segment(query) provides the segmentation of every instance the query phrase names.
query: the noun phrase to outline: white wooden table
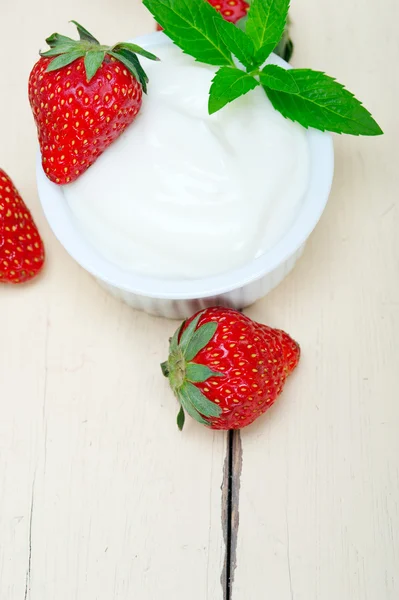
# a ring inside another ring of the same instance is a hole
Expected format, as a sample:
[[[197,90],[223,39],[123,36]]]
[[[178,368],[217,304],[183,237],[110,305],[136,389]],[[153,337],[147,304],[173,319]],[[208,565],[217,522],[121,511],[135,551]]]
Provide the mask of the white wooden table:
[[[398,600],[399,596],[399,413],[398,370],[399,308],[398,107],[399,13],[397,0],[333,0],[293,0],[295,65],[322,69],[335,76],[364,100],[387,134],[379,139],[336,138],[336,177],[330,203],[295,272],[273,293],[246,312],[255,319],[287,329],[301,342],[303,357],[280,402],[254,426],[233,437],[207,431],[191,421],[182,435],[175,428],[176,405],[158,368],[167,351],[167,340],[177,324],[135,312],[107,295],[65,253],[44,223],[35,188],[35,133],[27,98],[27,77],[46,36],[56,30],[68,35],[68,19],[78,19],[106,43],[152,30],[153,22],[139,0],[69,0],[63,3],[50,0],[3,0],[0,7],[0,30],[3,52],[0,104],[0,165],[12,176],[34,214],[47,246],[48,264],[42,280],[23,287],[0,288],[0,600]],[[226,573],[233,581],[226,592]]]

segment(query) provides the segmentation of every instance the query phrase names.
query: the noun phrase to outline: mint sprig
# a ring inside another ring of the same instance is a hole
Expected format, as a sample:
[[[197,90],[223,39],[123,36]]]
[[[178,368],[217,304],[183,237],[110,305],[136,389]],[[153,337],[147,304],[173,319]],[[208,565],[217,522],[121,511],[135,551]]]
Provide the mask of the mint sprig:
[[[365,107],[347,90],[333,79],[323,73],[306,69],[293,69],[288,71],[277,66],[269,64],[260,72],[260,80],[273,106],[285,117],[298,122],[305,127],[311,127],[321,130],[354,135],[375,135],[382,132]]]
[[[217,72],[214,78],[210,89],[209,104],[209,115],[218,111],[228,103],[232,101],[254,89],[259,85],[259,81],[247,73],[237,68],[225,67],[221,67]]]
[[[219,34],[223,39],[230,52],[247,68],[251,69],[255,66],[254,62],[255,48],[251,38],[240,29],[232,23],[228,22],[223,19],[216,19],[215,22],[216,27]]]
[[[286,29],[290,0],[252,0],[244,31],[224,21],[220,14],[205,0],[144,0],[145,5],[175,44],[198,61],[220,67],[212,82],[209,99],[209,113],[213,114],[234,100],[261,85],[275,109],[285,117],[306,127],[312,127],[320,130],[355,135],[382,135],[382,130],[360,101],[342,85],[324,73],[307,69],[286,70],[271,64],[264,65],[271,53],[282,41]]]
[[[253,0],[248,15],[248,19],[246,25],[246,31],[249,37],[253,40],[256,52],[255,59],[258,66],[264,63],[267,58],[278,44],[282,37],[284,32],[287,20],[290,0]]]
[[[202,0],[144,0],[144,3],[170,38],[186,53],[194,57],[197,61],[217,66],[234,65],[231,54],[222,38],[218,33],[215,22],[224,18],[209,4]]]

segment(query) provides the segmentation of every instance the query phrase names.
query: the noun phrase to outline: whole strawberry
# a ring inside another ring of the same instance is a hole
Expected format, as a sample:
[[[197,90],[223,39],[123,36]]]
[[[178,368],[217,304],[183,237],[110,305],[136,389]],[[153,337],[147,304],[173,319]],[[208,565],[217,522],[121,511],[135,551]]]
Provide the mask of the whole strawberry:
[[[239,312],[221,307],[215,307],[199,312],[180,326],[171,340],[168,361],[162,364],[162,369],[181,405],[177,420],[179,428],[183,428],[186,412],[197,421],[214,429],[240,429],[250,424],[274,404],[284,385],[286,378],[297,366],[300,355],[299,345],[286,333],[255,322]]]
[[[134,44],[120,43],[110,47],[102,45],[84,28],[74,21],[81,39],[77,41],[55,33],[46,40],[51,49],[43,53],[31,72],[29,80],[29,99],[37,127],[44,171],[49,179],[58,184],[66,184],[77,179],[132,122],[139,112],[142,102],[142,91],[146,92],[148,79],[138,59],[137,53],[156,61],[155,56]]]
[[[8,175],[0,168],[0,283],[23,283],[35,277],[43,267],[44,259],[44,247],[36,226],[30,213]]]
[[[249,9],[249,4],[244,0],[207,0],[207,2],[213,6],[217,11],[221,13],[225,20],[236,23],[240,20],[246,16]],[[157,23],[157,29],[161,31],[162,27]],[[204,0],[197,0],[202,1]]]
[[[207,0],[217,11],[221,13],[225,20],[236,23],[241,19],[246,16],[249,9],[249,4],[244,0]]]

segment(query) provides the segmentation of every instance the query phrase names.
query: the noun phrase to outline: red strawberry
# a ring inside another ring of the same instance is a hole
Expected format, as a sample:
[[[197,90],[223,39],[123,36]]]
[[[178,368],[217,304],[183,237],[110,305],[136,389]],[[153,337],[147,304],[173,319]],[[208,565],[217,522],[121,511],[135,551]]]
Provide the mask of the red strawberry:
[[[221,13],[225,20],[235,23],[244,17],[245,17],[249,9],[249,4],[244,0],[207,0],[217,11]]]
[[[244,0],[207,0],[217,11],[221,13],[225,20],[236,23],[244,17],[245,17],[249,9],[249,4]],[[162,27],[157,23],[157,30],[162,31]]]
[[[78,178],[126,128],[135,118],[140,109],[142,101],[142,91],[146,92],[147,77],[138,60],[137,53],[156,61],[154,55],[133,44],[121,43],[111,47],[103,46],[85,29],[75,22],[81,39],[76,41],[56,33],[46,39],[51,49],[43,53],[31,72],[29,80],[29,98],[37,127],[44,171],[50,180],[58,184],[66,184]]]
[[[11,180],[4,171],[0,168],[0,283],[23,283],[35,277],[43,267],[44,259],[44,247],[36,226],[28,209],[18,193]]]
[[[239,312],[221,307],[214,307],[198,313],[179,327],[171,341],[168,361],[162,365],[162,369],[181,405],[177,423],[182,430],[184,422],[184,411],[201,423],[208,425],[213,429],[240,429],[250,424],[274,404],[284,385],[286,378],[297,366],[300,355],[299,345],[286,333],[255,322]]]

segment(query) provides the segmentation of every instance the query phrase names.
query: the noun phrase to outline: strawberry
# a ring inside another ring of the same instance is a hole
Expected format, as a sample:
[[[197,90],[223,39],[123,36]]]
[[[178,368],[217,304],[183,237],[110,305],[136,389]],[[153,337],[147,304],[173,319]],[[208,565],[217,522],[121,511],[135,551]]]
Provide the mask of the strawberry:
[[[220,430],[240,429],[250,424],[274,404],[284,385],[286,378],[297,366],[300,355],[299,345],[286,333],[255,322],[238,311],[221,307],[215,307],[201,311],[180,326],[171,340],[168,361],[161,365],[164,375],[168,377],[170,385],[181,405],[177,420],[179,428],[184,427],[185,411],[198,422]]]
[[[249,4],[244,0],[207,0],[217,11],[221,13],[225,20],[236,23],[244,17],[245,17],[249,9]],[[157,23],[157,30],[162,31],[162,27]]]
[[[36,226],[30,213],[11,180],[4,171],[0,168],[0,283],[23,283],[35,277],[43,267],[44,259],[44,247]]]
[[[249,9],[249,4],[244,0],[207,0],[217,11],[221,13],[225,20],[235,23],[244,17],[245,17]]]
[[[84,28],[74,21],[80,36],[79,41],[55,33],[46,40],[51,49],[41,54],[41,58],[32,69],[29,80],[29,99],[37,127],[44,171],[49,179],[58,184],[66,184],[77,179],[132,122],[139,112],[142,102],[142,91],[146,92],[148,79],[137,57],[137,53],[156,61],[155,56],[134,44],[120,43],[110,47],[103,46]]]

